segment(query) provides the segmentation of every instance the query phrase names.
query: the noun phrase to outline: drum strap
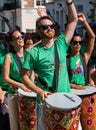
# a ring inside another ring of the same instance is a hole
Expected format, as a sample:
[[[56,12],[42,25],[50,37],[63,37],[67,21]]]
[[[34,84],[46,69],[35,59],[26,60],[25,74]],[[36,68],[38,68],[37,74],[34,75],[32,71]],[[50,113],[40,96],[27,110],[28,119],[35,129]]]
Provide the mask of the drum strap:
[[[43,80],[39,77],[38,76],[38,80],[44,87],[44,88],[52,92],[54,92],[54,87],[53,89],[50,85],[49,87],[48,84]]]
[[[20,74],[22,74],[22,64],[18,55],[14,53],[13,54],[14,58],[18,66]]]
[[[55,84],[54,82],[54,87],[48,86],[48,84],[39,77],[38,78],[39,82],[46,88],[44,89],[47,89],[53,92],[57,91],[58,86],[58,82],[59,68],[59,58],[56,44],[54,42],[54,46],[55,58],[54,56],[55,66],[54,76],[54,80]]]
[[[16,53],[12,53],[15,60],[18,66],[20,74],[22,74],[22,64],[20,60],[20,58]],[[26,51],[24,51],[24,56],[26,53]]]
[[[54,89],[56,91],[58,87],[58,81],[59,69],[59,58],[56,44],[55,42],[54,45],[55,56],[54,60],[55,58],[55,67],[54,76],[55,80],[54,78],[55,82]]]

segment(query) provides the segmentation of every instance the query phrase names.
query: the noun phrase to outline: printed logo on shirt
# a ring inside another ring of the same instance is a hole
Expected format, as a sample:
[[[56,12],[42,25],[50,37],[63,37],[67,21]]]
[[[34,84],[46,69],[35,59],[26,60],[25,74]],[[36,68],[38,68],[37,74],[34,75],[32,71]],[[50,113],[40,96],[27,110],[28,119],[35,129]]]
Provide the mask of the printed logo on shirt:
[[[79,74],[83,75],[84,74],[84,70],[82,65],[80,65],[80,59],[78,59],[76,63],[76,68],[71,70],[71,74]]]

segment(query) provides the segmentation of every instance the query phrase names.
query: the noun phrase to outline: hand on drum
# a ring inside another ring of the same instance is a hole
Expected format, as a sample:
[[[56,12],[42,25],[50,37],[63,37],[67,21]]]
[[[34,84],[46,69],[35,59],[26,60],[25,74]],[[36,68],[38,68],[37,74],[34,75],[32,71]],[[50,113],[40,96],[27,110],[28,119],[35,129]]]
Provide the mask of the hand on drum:
[[[21,83],[20,88],[24,90],[23,91],[27,92],[31,92],[33,90],[28,89],[23,83],[22,85]]]
[[[77,89],[82,90],[87,89],[85,87],[81,85],[71,84],[70,84],[72,89]]]
[[[47,99],[49,94],[50,95],[53,93],[49,92],[46,92],[48,91],[41,90],[39,93],[40,98],[43,103],[46,97]]]

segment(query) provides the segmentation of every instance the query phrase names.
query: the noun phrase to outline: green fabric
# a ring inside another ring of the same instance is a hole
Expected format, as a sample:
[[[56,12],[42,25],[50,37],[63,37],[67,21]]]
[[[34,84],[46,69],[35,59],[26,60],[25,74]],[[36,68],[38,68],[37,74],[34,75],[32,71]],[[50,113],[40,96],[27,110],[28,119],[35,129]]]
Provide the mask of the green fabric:
[[[14,58],[12,53],[9,53],[10,57],[11,57],[12,63],[10,67],[10,77],[15,80],[19,82],[22,82],[22,77],[19,71],[18,65],[17,64]],[[13,89],[9,88],[8,91],[9,94],[14,94],[15,92]],[[23,57],[20,57],[21,62],[23,65],[24,59],[23,61]],[[16,87],[16,86],[15,85],[15,87]]]
[[[84,87],[85,84],[84,71],[82,63],[80,57],[80,55],[76,56],[70,57],[70,72],[72,76],[71,77],[71,83],[73,83],[79,85],[83,85]]]
[[[4,82],[3,79],[2,70],[3,72],[3,65],[5,56],[7,52],[7,48],[6,50],[7,46],[6,43],[3,39],[0,43],[0,87],[3,88],[8,88],[9,84],[8,86],[8,83]]]
[[[54,87],[54,45],[49,48],[43,48],[42,43],[40,44],[39,44],[33,48],[32,48],[30,52],[27,52],[27,54],[25,58],[25,61],[23,65],[23,68],[25,68],[29,70],[33,70],[37,73],[39,77],[45,81],[48,85],[49,86]],[[61,34],[55,42],[54,44],[58,45],[57,46],[59,57],[60,62],[59,67],[60,65],[59,70],[59,75],[58,90],[56,91],[61,92],[70,92],[69,80],[68,77],[66,62],[66,53],[68,49],[68,44],[66,44],[66,40],[64,34]],[[37,81],[37,85],[41,88],[45,90],[47,90],[38,82]]]

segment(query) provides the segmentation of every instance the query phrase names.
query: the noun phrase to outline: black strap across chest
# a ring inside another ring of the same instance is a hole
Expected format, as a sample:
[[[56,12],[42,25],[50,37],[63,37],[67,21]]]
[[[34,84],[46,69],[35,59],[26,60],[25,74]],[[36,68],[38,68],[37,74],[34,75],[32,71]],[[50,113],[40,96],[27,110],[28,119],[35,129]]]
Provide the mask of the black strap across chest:
[[[20,60],[20,58],[17,54],[13,53],[13,56],[18,66],[20,74],[22,74],[22,64]]]
[[[54,42],[54,49],[55,55],[54,59],[55,65],[54,78],[54,87],[48,86],[48,84],[39,77],[38,79],[41,84],[46,88],[44,89],[47,89],[53,92],[57,91],[58,86],[58,82],[59,70],[59,58],[58,53],[57,46]]]
[[[12,53],[15,60],[18,66],[20,74],[22,74],[22,64],[20,58],[16,53]],[[26,51],[24,51],[24,56],[26,53]]]

